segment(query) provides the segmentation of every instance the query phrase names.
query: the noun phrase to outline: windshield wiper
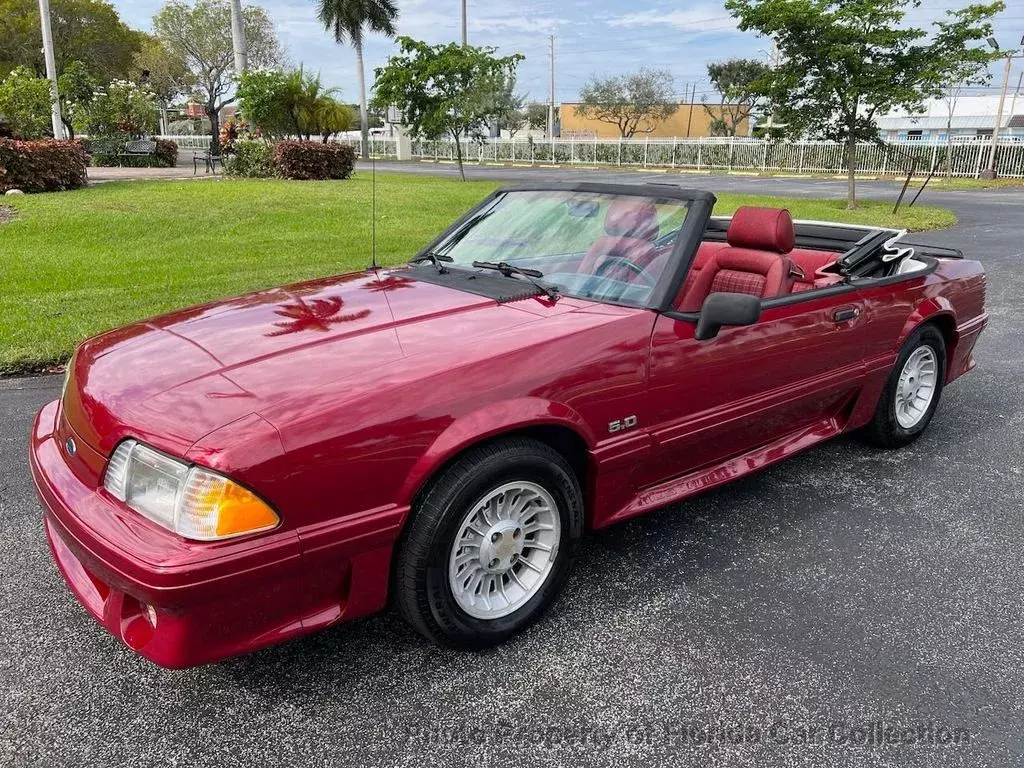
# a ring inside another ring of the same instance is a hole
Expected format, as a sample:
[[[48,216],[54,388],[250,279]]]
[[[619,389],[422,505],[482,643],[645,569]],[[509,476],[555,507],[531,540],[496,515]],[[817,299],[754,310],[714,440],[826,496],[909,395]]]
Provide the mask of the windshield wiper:
[[[431,252],[427,252],[411,260],[409,263],[414,264],[426,261],[430,262],[436,267],[439,274],[447,274],[449,270],[444,267],[442,262],[453,262],[453,258],[443,254],[438,254]]]
[[[471,264],[475,268],[496,270],[506,277],[518,275],[524,278],[548,296],[553,302],[559,298],[558,287],[547,285],[536,278],[543,278],[543,272],[533,269],[516,267],[506,262],[496,262],[475,261]]]

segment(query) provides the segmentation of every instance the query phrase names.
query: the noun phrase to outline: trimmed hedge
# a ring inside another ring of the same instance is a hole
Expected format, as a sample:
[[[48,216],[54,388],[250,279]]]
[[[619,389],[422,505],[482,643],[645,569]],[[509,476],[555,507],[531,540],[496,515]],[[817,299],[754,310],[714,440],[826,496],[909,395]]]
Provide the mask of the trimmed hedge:
[[[240,139],[234,142],[234,153],[227,156],[225,163],[225,172],[229,175],[247,178],[270,178],[276,175],[274,146],[262,140],[250,139]]]
[[[155,139],[156,145],[156,154],[151,156],[126,157],[117,155],[123,152],[128,139],[116,138],[99,138],[91,140],[86,140],[86,148],[90,155],[90,164],[95,167],[99,166],[148,167],[176,167],[179,148],[176,142],[163,139]]]
[[[355,162],[355,152],[350,146],[334,143],[325,143],[290,141],[282,141],[275,145],[275,164],[279,175],[285,179],[313,180],[346,179],[352,174]]]
[[[73,141],[56,141],[52,140],[24,141],[0,139],[0,192],[17,189],[27,192],[61,191],[85,186],[87,182],[87,156],[81,145]]]

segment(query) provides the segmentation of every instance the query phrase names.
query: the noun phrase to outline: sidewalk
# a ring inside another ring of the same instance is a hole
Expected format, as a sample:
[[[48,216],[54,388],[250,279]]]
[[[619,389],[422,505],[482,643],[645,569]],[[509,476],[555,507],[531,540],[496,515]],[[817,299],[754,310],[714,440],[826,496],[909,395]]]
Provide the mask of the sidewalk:
[[[138,180],[210,178],[214,175],[205,173],[201,162],[197,174],[194,175],[193,161],[191,152],[186,152],[184,156],[179,156],[177,167],[170,168],[91,167],[88,168],[88,178],[90,184],[113,181]],[[218,167],[217,177],[221,176],[221,169]]]

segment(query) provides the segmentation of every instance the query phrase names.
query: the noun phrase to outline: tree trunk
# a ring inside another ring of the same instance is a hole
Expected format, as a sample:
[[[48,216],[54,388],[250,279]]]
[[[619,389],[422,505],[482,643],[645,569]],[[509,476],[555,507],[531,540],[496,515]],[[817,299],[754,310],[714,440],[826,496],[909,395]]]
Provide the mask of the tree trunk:
[[[460,175],[462,181],[466,181],[463,165],[463,160],[460,136],[460,132],[453,130],[452,132],[455,139],[456,155],[457,163]]]
[[[75,138],[74,130],[71,122],[62,116],[62,122],[64,126],[67,140],[74,140]]]
[[[357,75],[359,87],[360,101],[361,154],[363,160],[369,159],[369,138],[368,115],[364,63],[363,50],[361,40],[357,40],[355,46],[357,61]]]
[[[206,113],[211,125],[211,134],[210,155],[220,155],[220,145],[219,132],[220,128],[219,119],[219,110],[212,106],[207,105],[206,109]]]

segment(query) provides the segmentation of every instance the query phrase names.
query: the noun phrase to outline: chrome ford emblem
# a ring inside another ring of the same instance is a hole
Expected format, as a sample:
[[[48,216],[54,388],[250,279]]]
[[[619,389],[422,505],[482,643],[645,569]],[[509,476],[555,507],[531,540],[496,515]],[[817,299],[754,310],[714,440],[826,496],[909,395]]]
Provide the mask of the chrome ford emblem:
[[[77,453],[77,447],[75,442],[72,438],[68,438],[65,443],[65,447],[68,455],[73,456]]]

